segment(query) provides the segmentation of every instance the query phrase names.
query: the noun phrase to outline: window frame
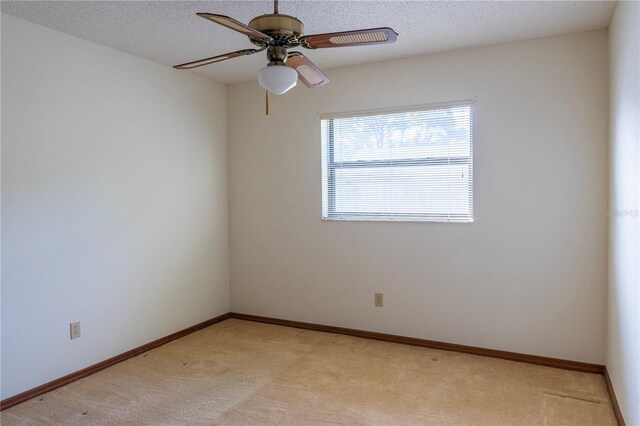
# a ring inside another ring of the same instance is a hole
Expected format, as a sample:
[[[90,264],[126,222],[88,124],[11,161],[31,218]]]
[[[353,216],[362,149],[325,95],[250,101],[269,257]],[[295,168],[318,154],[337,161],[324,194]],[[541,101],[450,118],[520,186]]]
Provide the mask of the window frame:
[[[378,109],[354,112],[326,114],[320,114],[320,122],[327,120],[329,129],[326,142],[321,136],[322,152],[322,220],[331,221],[417,222],[452,223],[466,224],[474,222],[474,185],[473,172],[475,135],[474,124],[474,114],[476,99],[399,108]],[[365,160],[336,162],[334,154],[333,127],[333,119],[425,111],[452,108],[462,106],[470,107],[470,156],[465,156],[392,160]],[[336,169],[343,169],[374,168],[400,166],[427,166],[452,165],[470,165],[469,194],[470,213],[469,218],[452,218],[450,212],[446,219],[439,213],[424,213],[420,214],[412,213],[370,212],[336,212],[335,188],[336,184]]]

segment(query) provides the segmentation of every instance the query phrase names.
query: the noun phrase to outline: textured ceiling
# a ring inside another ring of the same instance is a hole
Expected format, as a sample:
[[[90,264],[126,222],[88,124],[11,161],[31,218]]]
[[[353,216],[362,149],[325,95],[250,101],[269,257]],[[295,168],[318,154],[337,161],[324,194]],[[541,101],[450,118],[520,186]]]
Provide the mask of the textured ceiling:
[[[610,1],[568,2],[560,1],[472,1],[296,1],[280,0],[280,13],[296,16],[304,22],[307,34],[386,26],[392,27],[399,35],[397,43],[392,45],[353,47],[306,51],[308,57],[323,69],[427,54],[434,52],[604,28],[608,26],[616,4]],[[163,64],[172,65],[241,49],[254,47],[245,36],[196,16],[196,11],[228,15],[247,24],[255,16],[272,12],[272,3],[268,1],[60,1],[2,1],[2,12],[63,32]],[[185,72],[200,74],[224,83],[236,83],[255,79],[257,70],[266,64],[265,51],[253,56],[243,57]]]

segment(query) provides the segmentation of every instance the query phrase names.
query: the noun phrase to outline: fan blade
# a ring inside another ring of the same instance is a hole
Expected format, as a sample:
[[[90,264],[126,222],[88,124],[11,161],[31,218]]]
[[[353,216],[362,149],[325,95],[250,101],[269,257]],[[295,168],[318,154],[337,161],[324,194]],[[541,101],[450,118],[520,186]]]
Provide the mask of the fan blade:
[[[398,35],[393,29],[386,27],[378,28],[349,31],[332,33],[320,34],[304,36],[300,38],[300,45],[309,49],[354,46],[359,46],[377,44],[387,44],[395,42]]]
[[[198,67],[230,59],[241,56],[250,55],[265,49],[246,49],[229,53],[208,58],[186,63],[174,66],[173,68],[178,69],[189,69]]]
[[[251,38],[266,41],[273,40],[270,36],[254,29],[234,19],[227,16],[207,13],[197,13],[197,15],[204,18],[221,25],[236,31],[242,33]]]
[[[290,52],[287,61],[287,65],[297,71],[299,78],[307,87],[312,88],[324,86],[330,81],[328,77],[312,62],[302,54],[299,52]]]

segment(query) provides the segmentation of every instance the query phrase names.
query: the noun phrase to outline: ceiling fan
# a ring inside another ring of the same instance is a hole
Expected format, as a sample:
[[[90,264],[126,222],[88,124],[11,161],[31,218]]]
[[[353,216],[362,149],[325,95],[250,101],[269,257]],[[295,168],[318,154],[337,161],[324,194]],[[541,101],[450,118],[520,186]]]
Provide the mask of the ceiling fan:
[[[309,88],[321,87],[329,82],[329,78],[312,62],[300,52],[287,50],[299,46],[308,49],[314,49],[394,43],[399,35],[390,28],[386,27],[340,32],[310,35],[304,35],[304,25],[300,20],[292,16],[278,13],[278,0],[274,0],[274,13],[262,15],[254,18],[247,25],[227,16],[208,13],[196,13],[199,16],[248,36],[250,41],[259,48],[241,50],[174,66],[177,69],[190,69],[242,56],[250,55],[267,50],[268,65],[258,72],[258,80],[261,87],[276,95],[283,94],[295,86],[298,78]]]

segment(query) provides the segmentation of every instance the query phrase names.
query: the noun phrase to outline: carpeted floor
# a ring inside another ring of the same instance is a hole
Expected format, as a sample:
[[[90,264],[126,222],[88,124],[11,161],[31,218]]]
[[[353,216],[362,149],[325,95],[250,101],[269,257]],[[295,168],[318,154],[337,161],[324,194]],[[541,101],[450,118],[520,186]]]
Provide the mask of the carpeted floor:
[[[230,319],[131,359],[86,378],[2,412],[2,426],[21,424],[100,424],[104,425],[217,424],[286,424],[305,425],[325,423],[372,424],[537,425],[616,425],[613,410],[601,376],[463,354]]]

